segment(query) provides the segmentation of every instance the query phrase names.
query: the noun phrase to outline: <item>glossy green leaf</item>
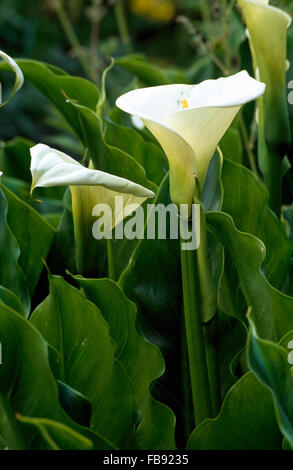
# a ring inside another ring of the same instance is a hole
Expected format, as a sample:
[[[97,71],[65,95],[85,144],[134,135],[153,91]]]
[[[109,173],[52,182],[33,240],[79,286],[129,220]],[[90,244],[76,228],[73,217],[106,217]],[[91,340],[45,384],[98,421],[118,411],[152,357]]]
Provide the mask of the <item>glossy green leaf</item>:
[[[63,205],[63,210],[54,238],[48,259],[48,264],[52,272],[53,273],[63,275],[67,268],[72,272],[76,272],[75,246],[73,218],[72,214],[71,197],[71,193],[68,187],[64,194]]]
[[[270,282],[277,288],[282,290],[287,278],[291,262],[291,257],[293,253],[293,243],[289,240],[277,218],[268,207],[268,196],[267,192],[252,173],[244,167],[230,161],[224,160],[222,175],[222,180],[224,191],[223,211],[231,215],[237,228],[241,231],[250,233],[262,240],[265,246],[266,254],[264,262],[264,267],[265,273]],[[278,245],[278,249],[274,248]]]
[[[293,445],[293,401],[292,397],[293,377],[293,373],[292,364],[289,363],[288,350],[288,346],[292,340],[293,336],[292,331],[285,336],[282,340],[281,345],[261,339],[258,335],[252,320],[250,322],[250,332],[248,338],[248,359],[250,368],[261,382],[270,390],[274,403],[277,419],[280,429],[292,447]]]
[[[253,319],[258,330],[262,337],[266,339],[279,339],[292,328],[293,298],[288,297],[283,294],[272,287],[264,276],[261,269],[265,255],[265,248],[262,242],[254,236],[250,234],[241,232],[237,230],[231,217],[225,213],[215,212],[210,212],[207,216],[208,227],[221,242],[229,255],[238,273],[240,284],[248,306],[252,307],[253,315]]]
[[[36,428],[42,436],[47,445],[47,448],[51,450],[91,450],[93,447],[93,443],[88,439],[67,426],[50,419],[42,418],[33,418],[17,415],[17,419],[21,422]]]
[[[1,186],[0,187],[0,245],[5,248],[1,250],[0,265],[0,285],[1,285],[10,290],[19,298],[22,303],[27,314],[28,314],[30,307],[30,303],[29,292],[25,275],[19,263],[21,252],[18,243],[9,226],[7,221],[8,213],[8,206],[5,194]]]
[[[239,128],[232,124],[223,137],[220,142],[219,145],[226,159],[228,159],[240,164],[242,163],[243,153],[243,146],[240,132]]]
[[[16,295],[10,290],[9,290],[2,286],[0,286],[0,302],[1,302],[24,317],[26,316],[26,314],[24,308],[22,304]]]
[[[30,160],[29,147],[33,145],[33,143],[27,139],[17,137],[10,141],[0,143],[0,167],[6,177],[11,177],[23,180],[30,183],[31,177],[29,169],[30,165]]]
[[[9,177],[3,175],[2,180],[3,184],[20,199],[44,216],[48,213],[61,213],[64,207],[62,201],[63,193],[65,188],[43,188],[39,190],[39,200],[33,200],[30,195],[30,184],[22,180]]]
[[[109,145],[115,146],[119,148],[130,155],[145,169],[147,178],[157,185],[160,185],[161,181],[168,169],[168,163],[163,151],[159,146],[151,142],[146,142],[140,134],[133,129],[122,126],[107,119],[107,124],[105,136],[105,139]]]
[[[206,212],[214,210],[221,210],[223,202],[223,188],[221,178],[222,175],[223,157],[221,153],[217,151],[214,155],[209,166],[208,172],[205,181],[202,193],[202,198],[204,206]]]
[[[92,441],[95,447],[103,449],[116,448],[105,439],[96,435],[87,428],[80,427],[72,421],[61,408],[58,397],[57,384],[51,372],[48,360],[48,349],[47,344],[37,330],[21,316],[0,302],[0,341],[2,349],[2,363],[0,369],[0,434],[7,447],[12,450],[47,449],[48,444],[36,427],[28,426],[17,419],[18,414],[29,418],[48,419],[55,421],[55,426],[64,425],[71,428],[59,433],[61,438],[63,433],[63,449],[71,448],[71,440],[65,440],[65,434],[73,432],[82,434],[87,442]]]
[[[68,415],[76,422],[81,425],[90,427],[91,414],[92,408],[90,403],[88,399],[83,395],[70,387],[66,384],[58,380],[57,383],[58,387],[59,399],[61,405]],[[58,358],[60,361],[60,356]]]
[[[141,420],[137,429],[137,438],[141,449],[175,449],[174,435],[175,418],[171,410],[154,399],[150,394],[155,382],[164,372],[165,367],[163,358],[158,348],[145,340],[138,332],[136,328],[136,306],[123,293],[117,284],[107,279],[98,280],[75,277],[76,281],[82,286],[88,299],[92,301],[100,310],[110,327],[110,334],[118,345],[114,356],[123,364],[134,387],[137,406],[141,416]]]
[[[207,420],[194,430],[190,437],[188,444],[188,449],[195,450],[276,450],[281,449],[282,437],[279,431],[275,417],[273,403],[270,394],[257,380],[252,373],[247,373],[231,388],[226,397],[218,417],[212,420]]]
[[[32,295],[40,275],[43,268],[43,264],[42,259],[45,259],[49,251],[55,232],[52,226],[47,223],[34,209],[22,201],[4,186],[1,186],[7,201],[8,207],[7,219],[9,226],[13,233],[20,248],[19,264],[25,273],[30,294]]]
[[[144,83],[149,86],[162,85],[170,84],[176,82],[185,83],[189,80],[182,74],[178,74],[176,78],[173,76],[171,77],[167,70],[164,70],[157,66],[150,63],[143,55],[134,54],[132,55],[124,56],[115,60],[116,64],[137,76]]]
[[[31,321],[39,330],[50,345],[60,354],[61,360],[59,380],[81,393],[89,400],[92,406],[91,427],[94,431],[106,437],[119,448],[127,448],[136,446],[134,431],[135,424],[137,419],[132,388],[124,368],[114,357],[116,346],[109,334],[109,327],[96,306],[87,300],[82,293],[64,281],[61,277],[49,276],[50,286],[50,293],[43,303],[38,306],[31,317]]]
[[[79,119],[79,113],[67,102],[63,92],[72,98],[77,100],[80,104],[88,107],[94,110],[99,98],[99,94],[97,88],[91,82],[79,77],[73,77],[55,70],[41,62],[25,59],[15,61],[21,69],[24,75],[25,80],[31,83],[52,102],[65,118],[79,137],[82,138],[82,132]],[[0,64],[0,70],[10,70],[5,64]]]

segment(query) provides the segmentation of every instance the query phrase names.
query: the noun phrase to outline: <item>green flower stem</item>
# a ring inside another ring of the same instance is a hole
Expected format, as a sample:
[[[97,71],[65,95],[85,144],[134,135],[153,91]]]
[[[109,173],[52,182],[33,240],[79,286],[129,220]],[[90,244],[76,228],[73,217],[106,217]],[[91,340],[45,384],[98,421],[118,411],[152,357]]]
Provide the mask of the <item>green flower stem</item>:
[[[217,355],[217,334],[218,328],[217,305],[217,296],[212,274],[211,265],[208,252],[208,245],[207,232],[204,208],[201,204],[200,221],[200,244],[197,250],[197,266],[200,294],[200,308],[202,321],[206,323],[203,325],[205,341],[207,364],[213,415],[217,414],[220,402],[220,390],[219,371]]]
[[[132,51],[131,43],[126,20],[124,9],[122,4],[119,0],[114,4],[114,8],[117,25],[121,39],[123,43],[125,46],[127,53],[131,53]]]
[[[257,168],[255,156],[252,150],[251,142],[250,141],[247,130],[245,122],[243,117],[242,110],[240,110],[238,119],[240,131],[242,135],[243,141],[247,155],[248,158],[251,171],[258,177],[259,177],[258,169]]]
[[[198,295],[198,278],[196,270],[196,262],[197,252],[192,250],[181,250],[182,283],[183,287],[184,311],[187,345],[190,373],[195,424],[198,425],[207,418],[212,416],[212,412],[207,365],[205,345],[202,324],[200,306]]]
[[[231,56],[229,40],[229,12],[227,2],[227,0],[221,0],[222,17],[223,29],[224,50],[225,52],[225,65],[228,71],[229,69],[230,71],[231,63]]]
[[[210,392],[212,407],[213,416],[217,415],[219,410],[221,401],[220,386],[219,366],[218,362],[217,349],[218,322],[218,314],[216,313],[213,319],[207,324],[203,326],[204,330],[204,334],[206,349],[207,364],[209,380],[210,388]]]
[[[266,184],[269,192],[269,206],[275,213],[278,217],[280,216],[282,200],[282,161],[280,155],[273,153],[275,152],[270,152],[270,158],[268,161],[268,173],[265,179]]]
[[[77,56],[79,61],[87,75],[91,79],[96,79],[93,75],[91,67],[80,43],[69,20],[67,13],[63,5],[62,0],[55,0],[55,7],[61,24],[68,40],[72,48],[75,52]]]
[[[108,273],[108,278],[114,281],[116,281],[116,273],[114,256],[113,252],[113,248],[112,246],[113,240],[109,239],[108,239],[106,243],[107,243],[107,253]]]
[[[211,21],[211,15],[210,8],[206,0],[200,0],[199,2],[199,6],[201,13],[203,19],[205,23],[209,24]]]
[[[260,163],[262,167],[262,171],[264,176],[264,180],[269,193],[269,206],[275,213],[279,217],[280,215],[282,199],[282,165],[283,157],[280,153],[275,151],[273,146],[268,145],[265,138],[263,122],[262,121],[259,127],[259,132],[258,151]]]

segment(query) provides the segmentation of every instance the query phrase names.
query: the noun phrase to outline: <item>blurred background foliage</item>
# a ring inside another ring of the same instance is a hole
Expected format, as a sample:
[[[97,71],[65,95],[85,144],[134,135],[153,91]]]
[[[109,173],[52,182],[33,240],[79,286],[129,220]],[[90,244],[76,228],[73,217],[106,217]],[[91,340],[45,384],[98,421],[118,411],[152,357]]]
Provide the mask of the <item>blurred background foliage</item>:
[[[244,68],[252,73],[251,60],[244,26],[234,0],[25,0],[0,0],[0,48],[15,58],[28,58],[53,64],[74,75],[80,75],[98,83],[103,71],[108,64],[110,57],[119,58],[131,54],[143,54],[148,64],[152,64],[159,70],[166,71],[169,82],[184,82],[197,83],[205,79],[232,73]],[[80,145],[56,110],[27,82],[24,89],[1,113],[0,139],[7,141],[17,136],[54,145],[58,145],[78,155],[82,152]],[[113,68],[107,78],[107,96],[111,107],[119,95],[132,86],[159,84],[161,79],[156,77],[156,83],[139,82],[139,74],[134,78],[131,64],[120,59],[121,64]],[[293,0],[270,2],[293,13]],[[293,56],[293,31],[292,26],[289,32],[289,55]],[[5,83],[4,92],[8,92],[10,76],[0,76],[1,83]],[[253,109],[251,104],[244,112],[253,115]],[[288,74],[288,80],[293,79],[292,67]],[[253,132],[246,138],[253,140]]]

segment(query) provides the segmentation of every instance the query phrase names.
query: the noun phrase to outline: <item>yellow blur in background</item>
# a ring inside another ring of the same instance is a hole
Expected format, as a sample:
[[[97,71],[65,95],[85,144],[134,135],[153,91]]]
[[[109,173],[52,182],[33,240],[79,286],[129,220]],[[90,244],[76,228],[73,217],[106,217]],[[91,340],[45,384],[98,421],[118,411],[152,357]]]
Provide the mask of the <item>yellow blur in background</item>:
[[[148,19],[163,22],[170,22],[174,18],[176,11],[174,1],[170,0],[129,0],[130,8],[134,14],[148,18]]]

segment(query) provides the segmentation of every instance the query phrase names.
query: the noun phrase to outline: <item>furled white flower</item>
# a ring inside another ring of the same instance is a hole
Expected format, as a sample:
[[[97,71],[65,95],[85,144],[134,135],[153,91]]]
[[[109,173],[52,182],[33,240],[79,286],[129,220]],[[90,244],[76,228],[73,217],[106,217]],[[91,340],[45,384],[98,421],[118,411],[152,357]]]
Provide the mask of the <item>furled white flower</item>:
[[[53,149],[46,145],[38,144],[30,149],[31,157],[31,166],[32,180],[31,193],[38,187],[48,187],[69,185],[71,189],[73,204],[73,212],[79,212],[80,204],[82,201],[86,201],[90,212],[96,204],[101,203],[107,204],[114,208],[116,194],[117,195],[123,196],[124,211],[115,220],[109,221],[109,229],[111,229],[130,213],[126,211],[128,207],[133,211],[148,198],[154,196],[154,193],[140,185],[126,179],[100,171],[86,168],[63,152]]]
[[[115,104],[121,109],[140,118],[157,139],[165,152],[169,161],[170,173],[170,189],[172,201],[177,204],[191,203],[194,195],[195,175],[203,185],[211,158],[220,140],[230,125],[243,104],[255,99],[264,93],[265,85],[251,78],[245,70],[235,75],[215,80],[208,80],[196,85],[184,85],[180,84],[159,86],[133,90],[118,98]]]
[[[290,133],[288,115],[286,91],[286,78],[285,74],[288,66],[287,55],[287,30],[291,22],[291,17],[284,11],[274,6],[269,5],[269,0],[237,0],[241,9],[246,23],[249,41],[253,59],[255,72],[255,76],[260,80],[266,84],[266,91],[260,103],[260,124],[264,125],[265,141],[277,146],[280,142],[285,143],[290,141]]]

